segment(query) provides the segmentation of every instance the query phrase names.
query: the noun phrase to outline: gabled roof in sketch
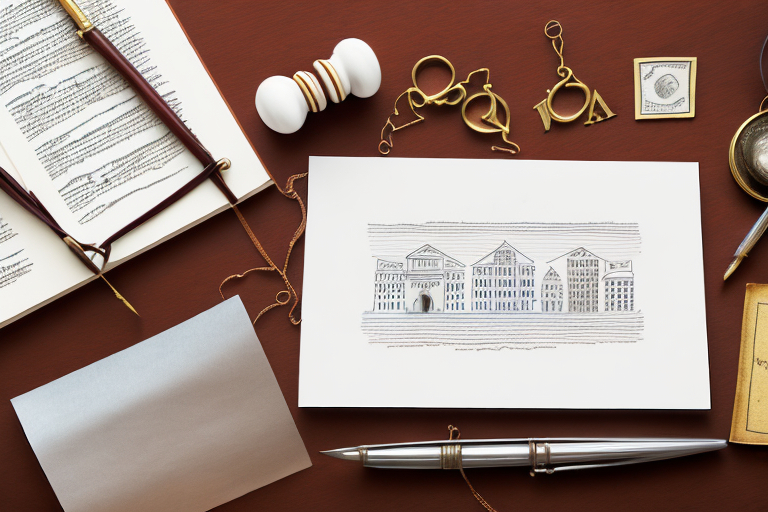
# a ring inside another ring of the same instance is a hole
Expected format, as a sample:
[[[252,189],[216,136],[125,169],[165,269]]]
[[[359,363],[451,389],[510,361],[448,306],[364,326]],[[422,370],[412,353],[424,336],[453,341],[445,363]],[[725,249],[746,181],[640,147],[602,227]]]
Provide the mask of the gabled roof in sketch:
[[[550,267],[543,279],[546,280],[557,280],[559,281],[561,279],[559,275],[554,269],[554,268]]]
[[[381,259],[377,259],[377,270],[389,270],[394,271],[403,270],[403,263],[398,262],[394,262]]]
[[[575,258],[582,258],[591,256],[591,257],[605,261],[605,259],[598,256],[583,247],[576,248],[578,249],[571,250],[566,253],[559,256],[547,262],[547,263],[551,263],[559,259],[564,257]]]
[[[513,247],[505,241],[501,245],[492,251],[480,260],[476,262],[473,266],[480,265],[494,265],[494,256],[497,251],[504,249],[511,249],[515,254],[516,261],[519,263],[528,264],[533,264],[533,260],[532,260]]]
[[[415,258],[415,257],[431,259],[444,259],[444,265],[446,268],[457,267],[465,267],[465,265],[457,260],[436,249],[428,244],[426,244],[405,257],[408,259]]]

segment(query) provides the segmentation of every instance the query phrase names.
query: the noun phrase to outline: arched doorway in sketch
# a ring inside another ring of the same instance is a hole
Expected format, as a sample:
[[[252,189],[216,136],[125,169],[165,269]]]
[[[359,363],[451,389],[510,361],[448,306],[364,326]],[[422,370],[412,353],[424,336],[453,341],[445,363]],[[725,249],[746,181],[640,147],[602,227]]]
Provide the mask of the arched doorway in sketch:
[[[419,295],[414,302],[412,311],[426,313],[434,311],[434,302],[429,292],[425,290],[422,290]]]

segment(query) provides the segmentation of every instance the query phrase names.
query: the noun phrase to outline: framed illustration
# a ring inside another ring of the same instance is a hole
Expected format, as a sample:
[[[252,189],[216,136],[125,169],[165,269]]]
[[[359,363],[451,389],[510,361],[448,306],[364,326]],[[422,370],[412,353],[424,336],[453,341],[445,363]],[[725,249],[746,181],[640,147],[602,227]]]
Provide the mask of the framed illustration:
[[[661,57],[657,58],[634,58],[635,104],[635,120],[678,118],[695,118],[695,98],[697,63],[696,57]]]

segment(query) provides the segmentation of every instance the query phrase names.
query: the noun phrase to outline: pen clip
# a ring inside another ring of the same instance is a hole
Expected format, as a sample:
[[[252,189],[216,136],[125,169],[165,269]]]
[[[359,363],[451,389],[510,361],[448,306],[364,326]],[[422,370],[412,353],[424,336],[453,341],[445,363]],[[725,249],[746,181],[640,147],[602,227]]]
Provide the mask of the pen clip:
[[[640,463],[658,460],[662,460],[675,457],[673,454],[653,455],[644,457],[624,459],[611,462],[592,464],[583,464],[555,465],[551,463],[550,443],[529,439],[529,458],[531,466],[529,475],[533,477],[537,474],[552,474],[557,472],[581,469],[587,469],[620,466]]]

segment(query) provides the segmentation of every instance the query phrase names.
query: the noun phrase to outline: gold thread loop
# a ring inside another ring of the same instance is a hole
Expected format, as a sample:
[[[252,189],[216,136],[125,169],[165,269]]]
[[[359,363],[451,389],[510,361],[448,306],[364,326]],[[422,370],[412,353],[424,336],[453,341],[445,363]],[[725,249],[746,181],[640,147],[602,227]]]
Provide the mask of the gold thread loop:
[[[489,512],[497,512],[474,488],[469,481],[464,471],[461,456],[461,445],[457,443],[450,445],[443,445],[441,448],[441,467],[444,469],[458,469],[476,500]],[[449,435],[449,441],[459,440],[461,435],[459,429],[452,425],[448,425]]]
[[[768,110],[768,106],[765,105],[766,101],[768,101],[768,95],[760,102],[759,112],[764,112],[762,111]]]
[[[292,175],[288,180],[284,189],[276,185],[281,194],[290,199],[297,201],[302,214],[302,218],[289,243],[285,259],[282,267],[278,267],[269,256],[236,205],[231,206],[251,241],[269,266],[249,269],[240,274],[230,275],[221,282],[219,288],[220,296],[224,299],[223,286],[230,281],[242,278],[253,272],[261,271],[268,272],[275,272],[281,277],[286,288],[276,294],[275,302],[261,310],[253,321],[254,325],[263,314],[276,307],[292,304],[288,314],[290,322],[294,325],[300,325],[301,319],[294,316],[295,311],[299,304],[300,298],[287,276],[288,264],[294,246],[305,231],[307,216],[306,207],[299,194],[295,191],[294,186],[295,181],[307,177],[307,173]]]

